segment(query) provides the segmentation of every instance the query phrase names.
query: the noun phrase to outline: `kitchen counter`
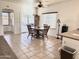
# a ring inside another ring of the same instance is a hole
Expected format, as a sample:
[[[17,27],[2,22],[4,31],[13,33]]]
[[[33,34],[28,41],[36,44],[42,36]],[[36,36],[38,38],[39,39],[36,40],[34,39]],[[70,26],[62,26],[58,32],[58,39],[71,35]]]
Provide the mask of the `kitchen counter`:
[[[67,47],[71,47],[69,48],[75,49],[76,53],[74,59],[79,59],[79,30],[72,30],[74,31],[70,31],[65,33],[60,34],[62,42],[62,47],[66,46]]]
[[[19,59],[17,57],[9,46],[7,42],[5,40],[3,36],[0,36],[0,59]]]
[[[75,40],[79,40],[79,30],[74,30],[72,31],[60,34],[61,37],[65,37],[70,38]]]

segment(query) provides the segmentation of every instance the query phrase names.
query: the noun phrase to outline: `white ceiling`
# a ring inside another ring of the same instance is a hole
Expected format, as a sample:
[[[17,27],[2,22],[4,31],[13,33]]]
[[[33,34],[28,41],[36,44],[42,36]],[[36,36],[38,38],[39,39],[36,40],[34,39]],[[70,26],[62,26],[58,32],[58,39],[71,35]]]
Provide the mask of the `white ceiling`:
[[[21,2],[21,0],[0,0],[1,1],[12,2]]]
[[[13,2],[26,2],[31,1],[29,2],[34,1],[34,2],[37,1],[36,2],[40,1],[45,5],[53,4],[59,2],[65,1],[67,0],[0,0],[1,1]]]
[[[60,2],[67,1],[65,0],[40,0],[44,3],[43,4],[47,5],[54,4]]]
[[[17,2],[26,1],[30,1],[28,0],[0,0],[1,1],[12,2]],[[29,0],[32,1],[34,0]]]

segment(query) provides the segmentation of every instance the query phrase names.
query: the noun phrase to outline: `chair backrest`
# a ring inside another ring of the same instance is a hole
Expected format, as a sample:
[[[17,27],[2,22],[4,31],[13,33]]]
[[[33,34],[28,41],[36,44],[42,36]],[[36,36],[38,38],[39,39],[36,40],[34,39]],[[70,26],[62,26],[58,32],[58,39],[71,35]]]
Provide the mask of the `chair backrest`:
[[[44,28],[48,28],[49,26],[50,25],[44,24]]]
[[[48,26],[48,24],[43,24],[43,26]]]
[[[27,25],[28,31],[30,35],[32,31],[31,29],[31,25]]]
[[[44,29],[44,34],[47,35],[48,31],[50,27],[51,26],[45,26]]]

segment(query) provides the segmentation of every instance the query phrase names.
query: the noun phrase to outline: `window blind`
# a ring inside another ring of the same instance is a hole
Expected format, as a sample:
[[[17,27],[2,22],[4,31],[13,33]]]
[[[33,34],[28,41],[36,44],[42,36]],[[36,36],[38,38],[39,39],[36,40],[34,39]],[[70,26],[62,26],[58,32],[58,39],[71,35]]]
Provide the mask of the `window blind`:
[[[43,24],[47,24],[51,27],[49,28],[56,28],[57,19],[57,15],[59,14],[55,13],[48,13],[50,14],[46,13],[48,14],[42,14],[41,16],[40,25],[43,26]]]

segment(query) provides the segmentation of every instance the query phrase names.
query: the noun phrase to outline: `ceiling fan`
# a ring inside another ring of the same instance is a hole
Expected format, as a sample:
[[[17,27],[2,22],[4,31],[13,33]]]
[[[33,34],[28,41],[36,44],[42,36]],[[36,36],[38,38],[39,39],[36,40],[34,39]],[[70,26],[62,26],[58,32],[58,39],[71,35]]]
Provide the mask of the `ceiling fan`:
[[[35,0],[35,3],[39,3],[37,5],[38,8],[44,7],[44,6],[41,0]]]
[[[39,8],[43,7],[43,5],[41,1],[40,0],[38,6]]]

